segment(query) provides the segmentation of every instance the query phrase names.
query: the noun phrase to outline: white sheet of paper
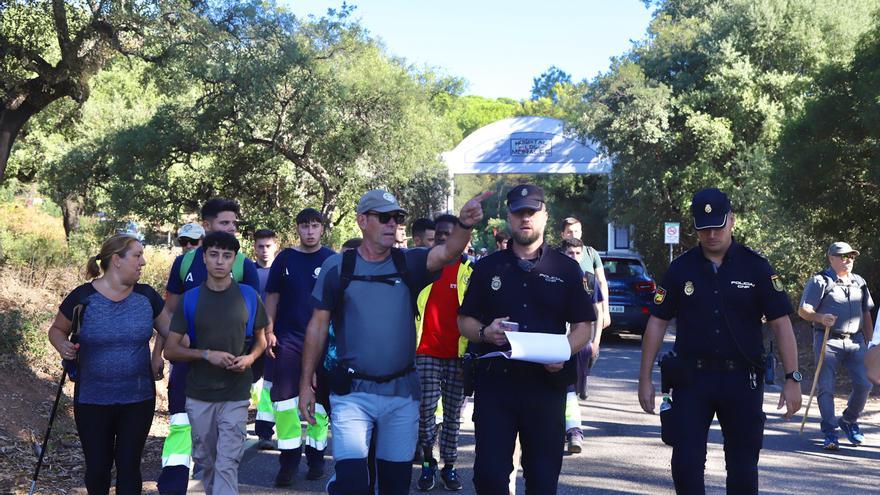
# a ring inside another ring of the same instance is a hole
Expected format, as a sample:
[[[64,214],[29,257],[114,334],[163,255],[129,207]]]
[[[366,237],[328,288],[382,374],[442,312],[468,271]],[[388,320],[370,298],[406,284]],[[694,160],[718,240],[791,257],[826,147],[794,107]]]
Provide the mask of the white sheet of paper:
[[[525,332],[512,332],[505,332],[512,350],[491,352],[480,356],[480,359],[495,357],[499,357],[543,364],[553,364],[567,361],[571,356],[571,349],[566,335]]]

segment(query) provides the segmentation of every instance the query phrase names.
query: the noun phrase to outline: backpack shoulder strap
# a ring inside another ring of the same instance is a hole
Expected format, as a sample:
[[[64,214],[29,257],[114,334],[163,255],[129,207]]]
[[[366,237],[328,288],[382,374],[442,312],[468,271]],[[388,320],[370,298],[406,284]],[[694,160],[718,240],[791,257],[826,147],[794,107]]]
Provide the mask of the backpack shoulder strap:
[[[249,286],[244,284],[238,284],[240,290],[245,301],[248,311],[248,321],[246,329],[246,337],[249,338],[253,336],[254,332],[255,319],[258,305],[257,301],[258,295],[256,290]]]
[[[340,271],[340,291],[343,292],[347,289],[353,278],[357,254],[355,249],[350,249],[342,254],[342,261]]]
[[[344,299],[344,295],[345,291],[352,281],[355,267],[357,254],[355,249],[351,249],[342,253],[342,261],[340,267],[340,275],[338,292],[337,294],[335,307],[340,308]]]
[[[181,282],[185,283],[186,276],[190,269],[195,258],[195,254],[198,249],[193,249],[184,254],[181,263],[179,273],[179,277]]]
[[[240,282],[243,280],[244,272],[244,266],[246,257],[239,251],[236,255],[232,268],[232,277],[236,282]]]
[[[391,248],[391,253],[392,259],[396,272],[412,291],[413,287],[409,279],[409,273],[406,261],[406,257],[404,251],[398,248]]]
[[[196,345],[195,318],[197,303],[201,286],[198,286],[185,292],[183,296],[183,309],[185,318],[187,322],[187,334],[190,340],[190,347],[195,349]]]
[[[825,286],[821,297],[817,305],[813,310],[818,310],[824,300],[831,292],[837,285],[833,278],[826,273],[826,271],[821,271],[815,275],[822,277],[825,282]]]

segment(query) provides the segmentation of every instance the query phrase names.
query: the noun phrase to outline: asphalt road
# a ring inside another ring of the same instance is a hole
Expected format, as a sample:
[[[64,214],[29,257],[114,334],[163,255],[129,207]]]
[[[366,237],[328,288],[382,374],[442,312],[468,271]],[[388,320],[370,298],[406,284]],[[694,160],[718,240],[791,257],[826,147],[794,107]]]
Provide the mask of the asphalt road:
[[[660,441],[658,416],[641,413],[637,399],[637,376],[640,340],[636,337],[610,338],[605,344],[590,383],[590,397],[581,403],[585,436],[584,453],[564,458],[559,488],[559,494],[646,494],[673,493],[669,470],[671,450]],[[828,453],[821,450],[821,436],[818,426],[818,409],[814,401],[804,435],[798,435],[801,416],[790,422],[784,421],[776,408],[779,392],[777,387],[765,393],[765,411],[768,417],[760,466],[760,492],[768,494],[862,494],[877,493],[880,486],[880,424],[880,403],[872,399],[862,421],[863,431],[868,438],[865,446],[854,448],[845,443],[838,453]],[[322,493],[326,480],[311,482],[304,480],[305,461],[291,489],[279,490],[271,487],[277,468],[277,452],[256,451],[251,440],[240,469],[241,492],[249,494],[287,493],[292,494]],[[724,493],[725,473],[721,433],[716,421],[711,429],[706,467],[707,493]],[[465,484],[462,494],[473,494],[472,473],[474,447],[473,424],[466,420],[462,427],[458,471]],[[202,493],[200,482],[192,481],[190,493]],[[525,493],[519,476],[517,494]],[[837,398],[838,413],[842,410],[844,401]],[[414,465],[413,484],[420,470]],[[444,492],[439,485],[433,492]]]

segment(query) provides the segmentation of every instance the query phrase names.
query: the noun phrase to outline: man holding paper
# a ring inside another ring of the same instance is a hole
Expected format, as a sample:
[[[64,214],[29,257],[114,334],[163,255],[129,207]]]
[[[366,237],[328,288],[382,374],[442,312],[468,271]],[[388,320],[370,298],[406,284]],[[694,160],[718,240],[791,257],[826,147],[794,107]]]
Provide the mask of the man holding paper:
[[[545,244],[543,238],[548,215],[542,188],[529,184],[514,187],[507,195],[508,217],[512,238],[507,249],[495,252],[476,265],[459,312],[458,323],[461,334],[475,343],[480,355],[511,350],[506,332],[515,327],[520,333],[547,334],[545,338],[528,335],[508,354],[478,360],[474,368],[476,457],[474,467],[474,484],[478,495],[507,495],[515,441],[518,433],[522,447],[522,460],[527,494],[556,494],[564,447],[566,388],[575,382],[575,364],[571,356],[585,346],[590,337],[590,324],[596,317],[588,294],[584,289],[581,270],[576,262]],[[557,340],[565,339],[567,322],[571,326],[566,349],[559,355],[559,362],[548,363],[546,350],[553,350]]]

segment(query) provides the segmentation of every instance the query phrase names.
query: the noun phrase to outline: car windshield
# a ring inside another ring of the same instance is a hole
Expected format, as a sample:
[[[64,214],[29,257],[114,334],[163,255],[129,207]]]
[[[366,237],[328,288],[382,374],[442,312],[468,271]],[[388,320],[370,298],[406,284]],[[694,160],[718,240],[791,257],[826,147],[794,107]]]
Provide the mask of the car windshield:
[[[646,275],[643,265],[637,259],[615,258],[607,258],[602,261],[607,278],[623,278]]]

